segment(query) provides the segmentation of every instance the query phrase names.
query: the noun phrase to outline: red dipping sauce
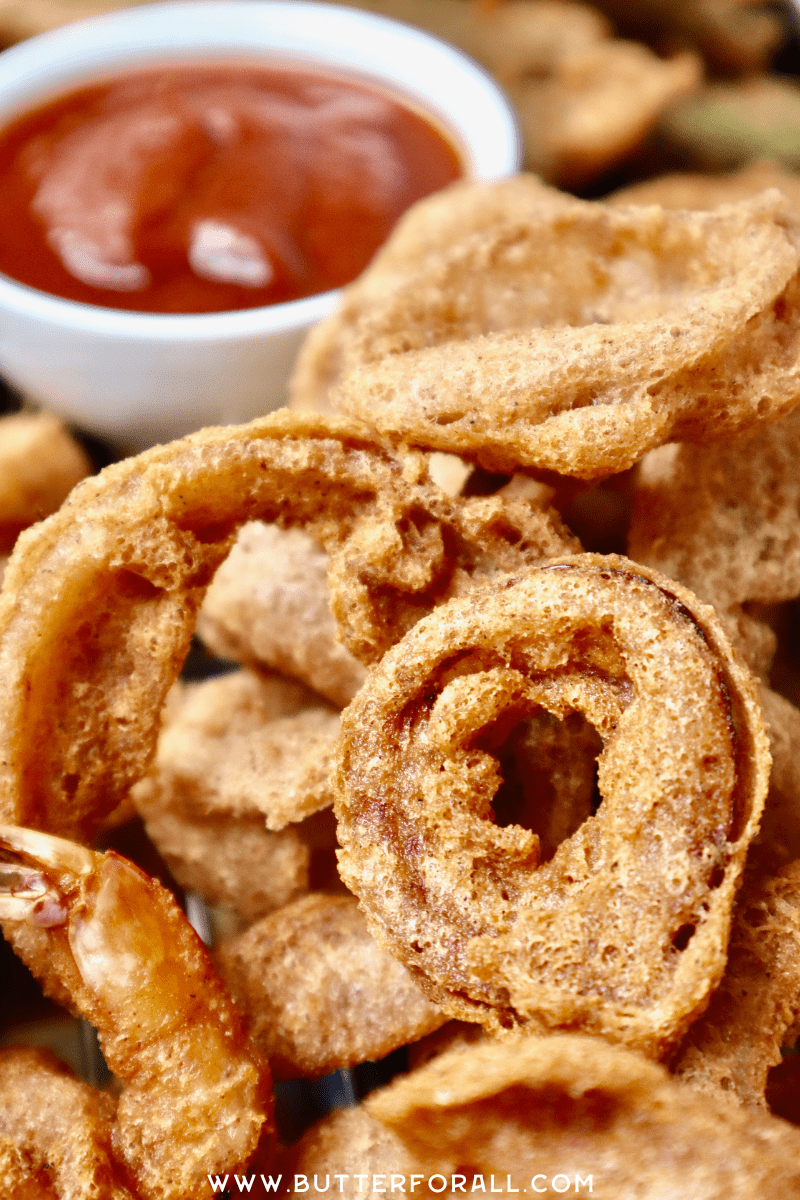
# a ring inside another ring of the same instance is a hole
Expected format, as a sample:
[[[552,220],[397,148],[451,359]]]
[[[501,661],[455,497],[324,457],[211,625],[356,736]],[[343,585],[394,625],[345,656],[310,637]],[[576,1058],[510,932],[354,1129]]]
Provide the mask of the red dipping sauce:
[[[0,193],[3,211],[0,270],[20,282],[67,299],[111,308],[160,313],[205,313],[263,306],[320,293],[347,283],[362,271],[409,205],[463,175],[463,165],[448,139],[426,118],[387,94],[355,79],[295,67],[249,62],[172,63],[104,77],[21,117],[0,132]]]

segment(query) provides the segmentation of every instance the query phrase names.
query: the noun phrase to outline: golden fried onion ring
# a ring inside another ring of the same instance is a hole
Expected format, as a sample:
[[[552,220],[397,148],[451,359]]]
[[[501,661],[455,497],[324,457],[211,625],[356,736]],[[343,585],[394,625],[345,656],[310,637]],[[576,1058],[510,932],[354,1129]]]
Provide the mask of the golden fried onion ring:
[[[29,1046],[13,1046],[0,1048],[0,1192],[6,1200],[51,1200],[63,1197],[85,1198],[101,1196],[106,1200],[136,1200],[136,1196],[122,1183],[112,1147],[112,1131],[116,1105],[112,1097],[74,1078],[68,1068],[47,1051]]]
[[[655,206],[625,209],[575,199],[528,184],[528,215],[521,216],[525,179],[495,183],[496,197],[487,201],[487,185],[462,185],[454,210],[460,218],[470,196],[479,212],[507,194],[509,215],[484,228],[477,217],[446,230],[436,203],[438,248],[431,253],[424,201],[401,224],[399,237],[411,250],[404,273],[390,248],[344,294],[345,321],[335,315],[320,327],[298,367],[300,380],[340,379],[331,394],[334,405],[366,420],[393,441],[453,452],[493,470],[512,471],[519,465],[549,469],[568,475],[591,479],[628,468],[647,450],[666,441],[724,439],[791,410],[800,396],[798,233],[777,191],[709,213],[666,212]],[[420,247],[414,254],[414,230],[419,229]]]
[[[681,1080],[703,1091],[767,1110],[765,1094],[769,1070],[781,1062],[781,1046],[794,1040],[789,1032],[800,1014],[800,860],[796,860],[772,876],[765,873],[756,859],[748,868],[734,913],[726,972],[706,1012],[690,1029],[672,1069]]]
[[[659,1055],[684,1032],[723,973],[732,902],[748,844],[755,832],[767,787],[770,759],[753,680],[734,655],[714,612],[684,589],[624,558],[584,555],[558,560],[444,606],[417,625],[378,665],[344,716],[335,778],[342,878],[359,897],[379,940],[402,960],[449,1015],[498,1028],[516,1026],[582,1029]],[[542,866],[535,835],[522,827],[493,825],[492,799],[500,781],[492,750],[537,705],[560,717],[581,710],[602,736],[605,747],[598,761],[602,805]]]
[[[402,964],[375,943],[354,897],[312,892],[269,914],[242,933],[222,943],[216,956],[220,975],[247,1018],[250,1036],[268,1059],[275,1078],[316,1077],[369,1060],[382,1059],[392,1051],[442,1026],[447,1018],[424,995]]]
[[[520,502],[451,500],[428,481],[421,456],[395,454],[375,444],[360,424],[280,411],[246,426],[210,429],[111,466],[76,489],[63,509],[22,537],[10,563],[0,604],[0,815],[2,819],[79,838],[86,837],[144,773],[154,751],[162,703],[181,666],[204,592],[242,523],[257,518],[305,528],[329,552],[332,605],[349,648],[363,659],[377,656],[449,591],[469,588],[473,577],[559,552],[567,542],[548,515]]]
[[[512,1038],[454,1049],[370,1095],[363,1106],[368,1115],[385,1124],[411,1154],[442,1175],[494,1172],[513,1191],[591,1195],[597,1200],[761,1200],[767,1197],[792,1197],[797,1194],[800,1131],[764,1113],[738,1110],[720,1097],[701,1096],[671,1079],[664,1068],[620,1047],[574,1033],[547,1036]],[[309,1150],[327,1151],[326,1137],[308,1138]],[[309,1174],[320,1166],[310,1152],[302,1165]],[[579,1186],[577,1177],[591,1173],[594,1179]],[[573,1185],[567,1193],[563,1185],[565,1175]]]

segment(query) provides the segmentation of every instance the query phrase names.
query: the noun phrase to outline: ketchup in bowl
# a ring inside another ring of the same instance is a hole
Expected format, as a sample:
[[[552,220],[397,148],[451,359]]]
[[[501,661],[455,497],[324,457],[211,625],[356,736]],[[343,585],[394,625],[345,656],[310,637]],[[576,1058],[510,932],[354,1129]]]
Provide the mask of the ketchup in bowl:
[[[22,116],[0,132],[0,191],[4,207],[0,270],[23,284],[72,300],[119,309],[161,313],[205,313],[257,307],[321,293],[350,282],[365,266],[409,205],[463,175],[463,166],[455,149],[431,121],[384,92],[349,77],[278,64],[215,61],[145,67],[99,79]]]

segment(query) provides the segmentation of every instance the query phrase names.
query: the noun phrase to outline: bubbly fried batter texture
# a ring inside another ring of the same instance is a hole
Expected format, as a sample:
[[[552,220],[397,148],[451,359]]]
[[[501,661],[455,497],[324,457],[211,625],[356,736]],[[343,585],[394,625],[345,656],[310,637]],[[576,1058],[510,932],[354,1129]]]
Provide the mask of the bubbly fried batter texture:
[[[339,725],[338,714],[304,686],[284,678],[244,670],[197,684],[176,684],[168,698],[154,762],[148,774],[133,786],[131,795],[149,836],[181,886],[199,892],[209,903],[233,915],[244,928],[308,890],[311,852],[300,826],[293,824],[334,802],[327,778]]]
[[[263,817],[269,831],[279,831],[332,804],[334,795],[327,781],[333,750],[339,730],[339,714],[304,687],[279,677],[241,671],[184,687],[181,702],[169,706],[159,737],[155,760],[150,773],[134,787],[134,802],[148,822],[157,822],[160,813],[170,809],[191,816]]]
[[[757,861],[748,868],[735,910],[725,975],[705,1014],[691,1027],[674,1065],[675,1075],[706,1093],[722,1094],[743,1104],[767,1109],[765,1094],[768,1071],[781,1061],[781,1047],[788,1029],[793,1027],[800,1012],[800,860],[796,860],[773,876],[762,872]]]
[[[352,1200],[359,1195],[365,1200],[379,1200],[387,1176],[394,1173],[404,1176],[410,1186],[410,1176],[425,1170],[425,1166],[395,1133],[375,1119],[362,1106],[332,1112],[311,1128],[296,1145],[284,1151],[278,1165],[284,1177],[283,1195],[292,1194],[292,1179],[294,1175],[318,1176],[321,1186],[323,1177],[341,1175],[336,1193]],[[417,1182],[416,1195],[431,1196],[429,1190]],[[377,1192],[373,1187],[375,1179],[380,1180]],[[360,1179],[353,1173],[354,1165],[361,1175]]]
[[[375,942],[353,897],[310,893],[260,921],[244,933],[223,944],[217,957],[222,976],[249,1019],[251,1034],[268,1058],[277,1078],[324,1075],[339,1068],[381,1058],[397,1048],[443,1025],[447,1017],[425,997],[403,966]]]
[[[742,607],[750,602],[773,603],[800,595],[800,478],[797,471],[797,453],[800,442],[800,409],[776,422],[760,430],[747,441],[726,445],[666,445],[650,452],[640,463],[635,480],[628,547],[631,557],[686,585],[715,607],[733,638],[755,668],[765,672],[775,648],[772,634]]]
[[[608,198],[609,203],[625,206],[632,205],[658,204],[668,209],[709,210],[723,204],[746,200],[769,188],[778,188],[790,203],[794,213],[800,213],[800,176],[767,159],[762,159],[748,164],[737,172],[725,174],[676,173],[637,183],[620,189]]]
[[[42,414],[21,413],[0,417],[0,554],[8,554],[22,530],[58,509],[73,487],[91,472],[91,467],[83,450],[56,418]]]
[[[327,555],[301,529],[285,529],[255,521],[243,527],[232,550],[215,575],[199,612],[197,632],[209,648],[223,658],[270,668],[303,682],[340,708],[348,704],[364,680],[365,667],[336,639],[337,628],[330,604],[327,577]]]
[[[760,1200],[769,1195],[794,1196],[800,1187],[800,1132],[783,1121],[702,1097],[671,1079],[663,1068],[623,1048],[578,1035],[556,1035],[483,1043],[449,1052],[367,1098],[365,1109],[397,1134],[413,1153],[447,1177],[451,1172],[493,1174],[521,1189],[537,1174],[539,1188],[560,1175],[555,1191],[563,1188],[564,1175],[577,1191],[576,1176],[592,1178],[591,1194],[605,1200],[633,1200],[661,1196],[676,1200]]]
[[[757,839],[759,859],[775,870],[800,857],[800,710],[781,695],[762,684],[760,691],[762,714],[769,739],[772,761],[769,790]]]
[[[7,1200],[61,1200],[57,1193],[40,1175],[36,1176],[29,1162],[21,1151],[8,1139],[0,1137],[0,1180],[4,1189],[3,1193]]]
[[[448,1015],[498,1029],[518,1025],[579,1028],[661,1055],[681,1037],[722,975],[733,898],[766,795],[770,760],[754,682],[733,652],[713,610],[671,581],[618,556],[584,555],[551,562],[439,608],[384,657],[342,718],[342,737],[334,775],[342,879],[361,900],[377,938],[406,965]],[[510,730],[540,706],[557,717],[581,711],[604,739],[597,773],[602,805],[542,866],[537,836],[526,828],[494,824],[492,803],[500,782],[497,755]]]
[[[798,232],[778,192],[706,213],[618,207],[577,200],[522,177],[496,183],[463,183],[434,199],[429,220],[425,200],[407,215],[396,236],[406,252],[401,263],[392,243],[345,295],[343,310],[312,335],[297,371],[299,395],[314,381],[338,379],[330,394],[333,404],[366,419],[391,440],[457,453],[491,470],[511,472],[522,464],[588,479],[622,471],[663,441],[722,439],[744,432],[793,408],[800,398]],[[447,197],[453,200],[449,229],[443,217]],[[475,211],[465,224],[460,218],[471,204]]]
[[[207,903],[223,910],[236,921],[236,927],[245,927],[309,889],[310,849],[294,827],[275,833],[265,830],[263,818],[196,817],[160,804],[158,797],[148,796],[144,803],[140,792],[137,801],[149,836],[177,882],[185,889],[199,893]]]
[[[0,1192],[5,1200],[105,1200],[133,1200],[133,1195],[124,1184],[119,1165],[114,1160],[111,1143],[115,1104],[112,1098],[75,1079],[66,1067],[46,1051],[29,1047],[0,1048]]]
[[[554,515],[523,502],[490,497],[464,501],[448,497],[427,480],[421,456],[389,452],[352,420],[314,417],[282,410],[246,426],[209,429],[116,464],[81,484],[61,511],[21,537],[10,562],[0,603],[0,815],[14,821],[86,838],[146,771],[155,749],[161,707],[183,661],[204,591],[245,520],[262,519],[306,529],[328,552],[332,606],[346,644],[361,659],[376,658],[439,600],[483,583],[494,574],[537,561],[573,542]]]
[[[386,294],[415,276],[426,260],[433,258],[458,236],[490,239],[494,229],[505,221],[528,222],[538,209],[558,202],[559,193],[546,186],[534,175],[517,175],[498,184],[482,182],[459,183],[435,193],[420,204],[416,204],[400,219],[391,236],[372,261],[371,267],[343,291],[338,310],[312,328],[300,351],[289,386],[291,408],[303,411],[330,411],[332,391],[341,378],[344,354],[352,328],[371,307],[380,303]]]

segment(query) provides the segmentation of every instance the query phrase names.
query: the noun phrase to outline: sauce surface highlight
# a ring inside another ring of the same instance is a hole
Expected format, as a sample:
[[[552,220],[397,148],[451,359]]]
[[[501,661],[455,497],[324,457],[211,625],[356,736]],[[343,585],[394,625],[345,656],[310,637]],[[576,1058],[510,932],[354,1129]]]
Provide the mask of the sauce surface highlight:
[[[345,284],[361,272],[409,205],[463,175],[463,164],[446,138],[426,119],[388,94],[347,76],[251,62],[178,63],[138,69],[97,80],[28,113],[0,131],[0,192],[4,209],[0,248],[0,271],[28,285],[65,298],[106,307],[161,313],[201,313],[256,307],[316,294]]]

